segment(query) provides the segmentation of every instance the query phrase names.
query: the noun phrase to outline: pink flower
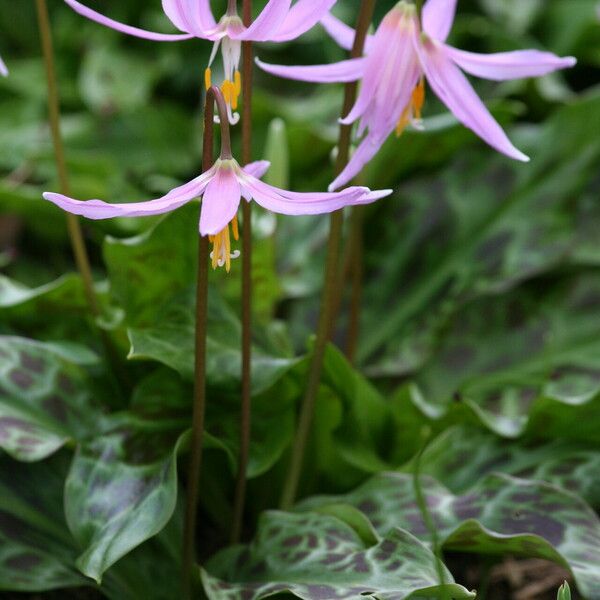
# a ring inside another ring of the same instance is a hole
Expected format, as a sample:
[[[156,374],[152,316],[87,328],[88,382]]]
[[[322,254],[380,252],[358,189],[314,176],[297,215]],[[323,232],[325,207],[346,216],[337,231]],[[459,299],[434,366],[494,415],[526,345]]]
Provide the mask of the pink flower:
[[[187,183],[172,190],[163,197],[151,201],[120,204],[111,204],[98,200],[80,201],[60,194],[45,192],[43,197],[66,211],[92,219],[157,215],[172,211],[195,199],[202,197],[199,231],[201,236],[208,235],[213,245],[212,259],[213,267],[225,265],[229,272],[231,259],[239,256],[239,251],[231,252],[230,225],[235,239],[238,240],[237,213],[242,196],[248,201],[252,199],[267,210],[287,215],[311,215],[331,212],[349,205],[367,204],[390,194],[391,190],[372,192],[366,187],[352,187],[336,193],[294,193],[265,184],[259,180],[269,167],[269,163],[265,161],[251,163],[242,169],[232,156],[221,156],[209,170]]]
[[[0,58],[0,75],[4,76],[8,76],[9,73],[7,68],[1,57]]]
[[[92,20],[121,32],[141,38],[157,41],[175,41],[196,38],[214,41],[214,46],[205,74],[206,90],[212,85],[211,66],[220,46],[221,48],[224,71],[223,92],[230,108],[235,111],[241,91],[241,79],[239,69],[241,53],[241,45],[243,41],[263,42],[283,42],[297,38],[315,25],[331,8],[337,0],[299,0],[292,6],[292,0],[270,0],[249,28],[245,26],[237,13],[236,0],[228,0],[228,7],[226,13],[217,24],[210,7],[210,0],[162,0],[163,9],[169,19],[183,34],[165,34],[152,32],[123,24],[100,14],[75,0],[65,0],[76,12]],[[229,119],[232,124],[240,120],[238,115],[230,111]]]
[[[341,122],[348,125],[358,120],[358,137],[367,132],[346,168],[329,188],[335,189],[351,180],[378,151],[385,140],[395,129],[398,136],[409,123],[421,127],[421,111],[425,98],[425,80],[458,120],[498,151],[516,160],[529,161],[528,157],[516,148],[479,98],[461,69],[472,75],[498,81],[541,76],[558,69],[575,66],[576,61],[573,57],[561,58],[551,53],[534,50],[515,51],[484,55],[459,50],[445,43],[454,21],[457,0],[427,0],[422,10],[422,28],[414,5],[401,0],[385,17],[374,35],[368,40],[364,57],[328,65],[306,66],[292,66],[270,65],[257,61],[260,67],[272,74],[297,80],[317,82],[344,82],[361,80],[361,89],[353,109]],[[344,48],[351,48],[355,31],[330,15],[321,21],[332,37]]]

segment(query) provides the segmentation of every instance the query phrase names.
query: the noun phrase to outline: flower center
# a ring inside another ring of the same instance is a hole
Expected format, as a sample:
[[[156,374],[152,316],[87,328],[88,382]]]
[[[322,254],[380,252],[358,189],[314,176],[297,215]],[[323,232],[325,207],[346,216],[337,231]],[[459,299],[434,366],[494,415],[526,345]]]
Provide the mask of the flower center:
[[[405,108],[396,127],[396,135],[399,137],[410,123],[417,129],[422,129],[422,110],[425,100],[425,83],[424,78],[421,78],[412,93],[411,99]]]
[[[235,216],[231,222],[218,234],[209,236],[209,240],[213,245],[213,249],[210,255],[213,269],[225,266],[227,272],[229,272],[231,267],[231,260],[238,258],[240,255],[240,250],[231,251],[230,224],[235,241],[239,240],[239,232],[237,216]]]
[[[209,62],[204,74],[206,91],[212,86],[212,65],[220,47],[223,63],[224,79],[220,86],[228,107],[228,117],[230,124],[234,125],[239,121],[240,115],[236,112],[241,91],[241,75],[239,69],[241,58],[241,51],[242,45],[241,41],[232,39],[227,35],[214,43]],[[227,14],[220,21],[219,28],[225,31],[232,29],[243,32],[244,26],[240,18],[236,15]]]

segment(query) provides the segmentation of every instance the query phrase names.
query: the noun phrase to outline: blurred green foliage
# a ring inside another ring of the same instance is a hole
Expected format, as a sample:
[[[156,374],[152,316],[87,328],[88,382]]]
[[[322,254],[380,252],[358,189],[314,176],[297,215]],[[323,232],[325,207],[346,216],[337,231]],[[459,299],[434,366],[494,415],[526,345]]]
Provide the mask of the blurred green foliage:
[[[302,513],[262,512],[276,507],[304,384],[321,285],[327,218],[279,218],[254,210],[256,313],[250,482],[245,538],[257,537],[250,549],[235,547],[214,555],[202,575],[210,598],[257,598],[285,589],[307,599],[327,594],[372,592],[376,598],[403,598],[426,588],[431,597],[470,597],[463,580],[468,566],[484,571],[497,555],[542,556],[571,570],[578,591],[590,600],[599,599],[600,423],[600,253],[600,141],[600,32],[597,0],[461,0],[451,44],[484,52],[536,47],[578,57],[577,68],[533,81],[476,84],[486,103],[533,162],[522,166],[496,154],[446,114],[431,93],[427,98],[425,130],[390,139],[362,177],[372,188],[393,187],[394,195],[364,210],[365,282],[358,370],[334,346],[328,349],[301,494],[337,494],[308,500]],[[33,0],[0,3],[0,52],[12,74],[0,84],[0,447],[0,590],[29,591],[87,587],[89,593],[121,600],[179,598],[176,592],[192,386],[193,301],[198,205],[191,205],[163,218],[83,222],[103,311],[99,325],[117,348],[117,369],[104,353],[71,258],[63,213],[41,199],[41,192],[58,188],[46,114],[46,92]],[[120,201],[148,198],[196,175],[200,168],[202,80],[211,45],[200,41],[158,44],[126,37],[82,19],[59,0],[50,2],[62,99],[64,136],[74,195]],[[211,272],[206,456],[201,485],[201,559],[206,559],[227,544],[238,450],[239,326],[239,264],[230,273]],[[253,156],[274,161],[270,182],[300,190],[323,190],[330,180],[343,89],[276,80],[256,71]],[[428,531],[423,529],[409,482],[415,456],[430,432],[437,436],[421,458],[429,506],[452,505],[453,515],[436,513],[444,550],[467,552],[438,587]],[[255,53],[268,62],[309,64],[339,60],[345,55],[318,27],[293,43],[259,45]],[[171,32],[157,0],[89,1],[89,5],[133,25]],[[334,12],[349,23],[354,19],[358,0],[340,0]],[[347,299],[344,295],[336,342],[345,343]],[[398,482],[397,503],[382,513],[390,493],[389,480]],[[378,1],[376,23],[394,1]],[[561,528],[543,516],[559,513]],[[340,547],[345,559],[332,571]],[[314,590],[303,588],[309,573]]]

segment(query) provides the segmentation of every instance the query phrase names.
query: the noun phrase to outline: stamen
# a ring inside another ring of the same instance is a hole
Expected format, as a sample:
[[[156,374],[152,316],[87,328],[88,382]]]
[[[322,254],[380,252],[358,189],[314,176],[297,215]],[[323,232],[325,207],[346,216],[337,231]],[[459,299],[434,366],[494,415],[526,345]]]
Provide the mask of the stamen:
[[[412,124],[415,129],[422,129],[422,110],[425,100],[425,83],[424,78],[421,78],[415,87],[412,94],[411,99],[405,108],[396,126],[396,134],[398,138],[401,135],[409,124]]]
[[[241,83],[241,76],[240,72],[236,69],[234,76],[234,82],[236,94],[239,96],[240,95],[242,90]]]
[[[212,68],[208,67],[205,70],[204,78],[205,86],[205,90],[209,90],[212,85],[212,74],[211,69]]]
[[[231,245],[229,223],[222,231],[215,235],[209,236],[209,240],[213,245],[213,249],[210,256],[213,269],[225,266],[227,272],[230,272],[231,265],[231,261],[241,256],[239,250],[231,251]],[[239,239],[237,216],[235,216],[231,223],[233,234],[235,240]]]

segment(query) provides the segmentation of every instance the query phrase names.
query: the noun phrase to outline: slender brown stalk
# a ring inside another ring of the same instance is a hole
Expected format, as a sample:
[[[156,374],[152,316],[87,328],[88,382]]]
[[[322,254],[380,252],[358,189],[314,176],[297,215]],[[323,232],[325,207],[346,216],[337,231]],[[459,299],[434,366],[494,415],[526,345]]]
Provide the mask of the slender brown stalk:
[[[194,579],[193,573],[196,551],[195,539],[196,535],[198,493],[202,459],[206,398],[206,325],[207,321],[208,285],[209,241],[207,236],[199,236],[196,296],[195,361],[195,370],[191,446],[188,475],[188,483],[184,532],[182,563],[182,586],[184,598],[188,600],[192,598]],[[216,101],[221,123],[221,158],[231,158],[231,145],[226,106],[221,91],[214,86],[207,91],[204,112],[203,161],[203,172],[207,171],[213,164],[214,133],[213,128],[214,106]]]
[[[36,0],[36,7],[47,80],[49,117],[55,159],[59,180],[60,192],[65,195],[70,195],[70,186],[61,132],[60,115],[60,98],[54,61],[54,54],[51,29],[46,0]],[[67,226],[70,240],[76,264],[83,281],[86,298],[91,312],[94,317],[100,316],[100,309],[94,289],[89,259],[78,217],[66,212]]]
[[[246,492],[246,479],[249,456],[251,428],[251,348],[252,326],[252,241],[251,204],[245,201],[242,205],[243,222],[242,227],[242,352],[240,434],[240,444],[234,503],[234,513],[231,537],[233,543],[237,543],[241,538]],[[247,165],[252,159],[252,97],[253,51],[252,42],[243,42],[242,84],[242,164]],[[243,0],[243,21],[246,26],[250,26],[252,19],[252,0]]]
[[[337,290],[340,247],[343,224],[343,211],[337,211],[331,215],[325,271],[325,279],[315,344],[309,372],[306,392],[300,413],[298,425],[293,446],[290,466],[284,486],[280,504],[283,509],[290,508],[296,497],[307,445],[314,413],[314,409],[320,381],[326,348],[333,327]],[[356,34],[351,54],[352,58],[360,57],[363,53],[366,37],[373,13],[375,0],[362,0],[356,28]],[[349,159],[351,139],[351,126],[341,126],[340,132],[336,165],[336,174],[340,173],[347,164]],[[342,115],[348,115],[356,98],[357,82],[346,83]]]
[[[346,340],[346,356],[352,365],[355,361],[360,325],[360,310],[362,301],[363,281],[363,251],[364,249],[362,228],[363,224],[363,207],[356,207],[352,208],[349,245],[351,284],[351,291],[350,306],[347,337]]]

